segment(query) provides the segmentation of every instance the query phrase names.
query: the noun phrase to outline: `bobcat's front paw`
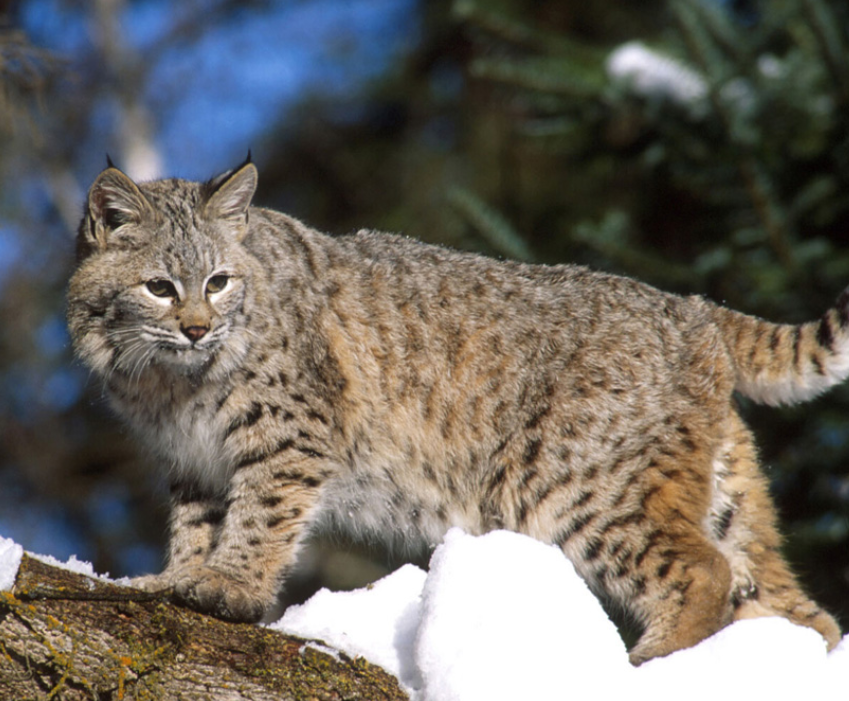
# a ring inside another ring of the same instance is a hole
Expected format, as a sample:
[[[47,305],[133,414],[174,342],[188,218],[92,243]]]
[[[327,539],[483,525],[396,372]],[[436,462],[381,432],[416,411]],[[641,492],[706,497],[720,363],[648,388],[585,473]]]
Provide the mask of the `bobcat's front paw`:
[[[267,608],[267,602],[244,582],[233,578],[211,567],[200,566],[181,571],[175,579],[173,594],[175,600],[201,612],[208,613],[222,619],[235,622],[258,622]]]
[[[165,573],[159,574],[152,574],[135,577],[130,579],[130,586],[150,593],[168,593],[172,588],[172,579]]]

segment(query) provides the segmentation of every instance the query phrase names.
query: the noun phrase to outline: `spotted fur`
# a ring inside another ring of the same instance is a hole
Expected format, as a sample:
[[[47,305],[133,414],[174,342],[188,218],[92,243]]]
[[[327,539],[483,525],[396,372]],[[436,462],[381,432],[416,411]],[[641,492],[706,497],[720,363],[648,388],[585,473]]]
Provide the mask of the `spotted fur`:
[[[818,321],[797,326],[771,324],[704,301],[667,294],[635,281],[570,266],[545,267],[493,260],[370,231],[332,239],[283,214],[251,206],[258,171],[249,163],[206,184],[167,179],[138,185],[111,166],[92,185],[79,235],[79,265],[70,282],[68,319],[76,351],[104,382],[113,405],[170,472],[173,500],[169,561],[164,573],[140,579],[141,587],[170,590],[180,602],[231,620],[257,620],[274,599],[311,528],[336,528],[405,549],[434,545],[451,525],[475,534],[504,527],[559,546],[593,588],[631,611],[646,629],[630,655],[635,663],[697,643],[737,617],[780,615],[819,631],[832,647],[841,636],[835,621],[802,593],[780,554],[775,515],[749,433],[733,407],[734,390],[769,404],[806,400],[849,375],[849,305],[846,294]]]

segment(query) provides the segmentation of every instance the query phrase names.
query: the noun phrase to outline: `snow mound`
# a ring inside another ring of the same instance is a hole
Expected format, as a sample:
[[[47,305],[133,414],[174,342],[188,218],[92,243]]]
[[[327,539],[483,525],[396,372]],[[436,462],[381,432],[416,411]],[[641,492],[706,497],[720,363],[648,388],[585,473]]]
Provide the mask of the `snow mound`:
[[[409,689],[421,686],[421,679],[413,662],[413,647],[421,619],[421,593],[427,574],[414,565],[405,565],[394,573],[363,589],[351,592],[332,592],[323,588],[303,605],[289,607],[282,618],[269,627],[300,637],[322,640],[351,656],[361,656],[391,672]]]
[[[561,551],[519,534],[497,531],[476,538],[453,528],[433,554],[429,573],[408,565],[367,588],[351,592],[333,593],[323,590],[302,606],[292,608],[272,627],[297,636],[318,639],[351,655],[361,655],[396,675],[415,701],[492,701],[521,699],[626,698],[638,701],[686,698],[692,700],[771,698],[775,700],[840,696],[849,677],[849,636],[828,656],[820,634],[777,617],[738,621],[697,646],[632,668],[620,637],[600,605]]]
[[[421,698],[437,700],[549,698],[552,689],[562,688],[565,668],[584,669],[600,658],[606,659],[607,671],[593,686],[606,699],[625,692],[632,671],[622,639],[591,592],[559,550],[518,534],[502,531],[475,538],[453,529],[432,557],[430,572],[423,590],[422,620],[416,641],[415,658],[423,679]],[[569,635],[569,629],[582,631],[581,636]]]

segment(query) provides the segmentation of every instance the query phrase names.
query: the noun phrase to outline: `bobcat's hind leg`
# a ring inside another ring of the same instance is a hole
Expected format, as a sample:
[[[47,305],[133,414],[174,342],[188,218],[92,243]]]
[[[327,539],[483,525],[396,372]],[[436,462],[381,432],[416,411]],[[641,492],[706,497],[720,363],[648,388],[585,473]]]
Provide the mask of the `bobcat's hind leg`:
[[[777,550],[765,549],[754,558],[755,588],[745,597],[734,596],[734,620],[766,616],[782,616],[799,625],[812,628],[821,634],[829,650],[833,649],[840,642],[842,635],[841,630],[834,618],[808,597],[804,593]]]
[[[841,640],[841,631],[835,620],[805,594],[780,553],[780,537],[776,525],[776,513],[768,493],[768,483],[758,467],[751,435],[736,414],[732,419],[730,448],[722,458],[713,511],[712,531],[718,548],[731,563],[732,575],[731,601],[734,620],[765,616],[782,616],[797,624],[813,628],[822,635],[830,650]]]
[[[661,657],[681,649],[693,646],[715,633],[729,623],[729,597],[731,574],[727,561],[701,534],[694,533],[689,535],[665,535],[658,537],[651,552],[644,556],[642,569],[655,575],[644,578],[638,577],[637,581],[644,584],[629,606],[646,625],[643,635],[630,653],[630,661],[636,665],[655,657]]]
[[[582,528],[562,544],[563,550],[583,576],[628,611],[645,627],[641,637],[629,654],[634,665],[695,645],[731,622],[731,570],[727,560],[705,533],[704,524],[710,501],[710,464],[697,445],[686,454],[670,451],[650,457],[648,468],[635,473],[626,491],[620,494],[610,508],[583,519]]]

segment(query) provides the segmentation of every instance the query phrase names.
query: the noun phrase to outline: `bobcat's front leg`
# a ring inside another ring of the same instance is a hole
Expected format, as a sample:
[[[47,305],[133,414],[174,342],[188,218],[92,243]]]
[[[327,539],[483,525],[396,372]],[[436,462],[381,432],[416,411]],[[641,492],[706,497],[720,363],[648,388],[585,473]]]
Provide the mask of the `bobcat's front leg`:
[[[169,523],[169,540],[167,565],[162,573],[140,576],[132,580],[133,586],[152,592],[171,590],[181,570],[199,566],[205,561],[217,538],[217,532],[225,515],[225,506],[223,500],[214,497],[185,482],[172,482],[171,487],[171,511]]]
[[[174,586],[174,596],[191,607],[227,620],[251,622],[259,620],[275,599],[286,571],[294,562],[304,532],[318,499],[323,460],[292,450],[284,450],[265,461],[245,459],[237,468],[231,481],[226,510],[217,539],[205,562],[179,568]]]

